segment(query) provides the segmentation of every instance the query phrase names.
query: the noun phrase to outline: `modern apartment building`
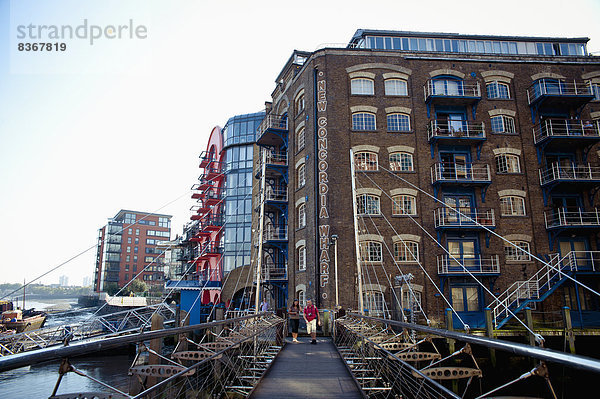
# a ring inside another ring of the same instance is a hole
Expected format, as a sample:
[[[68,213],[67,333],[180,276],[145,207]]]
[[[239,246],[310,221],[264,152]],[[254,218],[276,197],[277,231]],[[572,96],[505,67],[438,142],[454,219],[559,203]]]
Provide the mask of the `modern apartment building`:
[[[363,305],[372,314],[391,316],[406,312],[441,324],[446,308],[453,308],[456,328],[484,326],[484,308],[491,308],[496,328],[511,320],[508,310],[517,313],[527,306],[537,308],[539,317],[548,319],[563,306],[571,307],[574,325],[600,325],[600,299],[590,290],[600,291],[599,249],[600,215],[596,193],[600,185],[600,58],[587,54],[587,38],[515,37],[358,30],[345,48],[325,48],[312,52],[294,51],[277,78],[268,112],[258,131],[255,174],[262,188],[254,188],[263,211],[254,213],[256,259],[273,300],[281,305],[281,296],[315,299],[321,308],[358,308],[360,291]]]
[[[109,219],[107,224],[99,229],[96,263],[94,274],[94,290],[98,292],[106,290],[107,284],[113,283],[121,288],[141,272],[138,278],[150,285],[164,285],[163,262],[164,255],[157,246],[158,242],[168,240],[170,236],[171,215],[167,215],[129,210],[120,210],[114,217]]]

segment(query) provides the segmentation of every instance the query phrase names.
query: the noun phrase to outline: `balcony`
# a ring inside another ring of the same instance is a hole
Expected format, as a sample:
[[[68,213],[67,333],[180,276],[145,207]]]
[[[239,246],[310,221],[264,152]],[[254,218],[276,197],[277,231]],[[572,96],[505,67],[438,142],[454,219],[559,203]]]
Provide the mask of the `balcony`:
[[[528,101],[530,106],[541,107],[541,106],[548,107],[564,108],[566,106],[573,108],[578,108],[584,105],[588,102],[594,99],[594,94],[592,88],[591,83],[579,82],[575,81],[571,82],[562,81],[555,79],[539,79],[532,84],[527,90]]]
[[[277,202],[286,202],[288,201],[287,192],[287,187],[275,186],[277,187],[268,186],[266,189],[265,199],[266,201]]]
[[[547,146],[551,144],[556,144],[556,147],[564,148],[566,146],[581,146],[592,145],[600,140],[600,120],[594,120],[564,119],[553,118],[543,120],[542,122],[534,126],[533,131],[534,141],[535,145],[540,145]]]
[[[221,287],[221,281],[215,280],[207,280],[199,278],[200,279],[186,280],[182,280],[178,281],[170,280],[166,281],[165,286],[166,289],[181,290],[194,290],[213,289]]]
[[[224,177],[224,174],[220,165],[220,163],[214,162],[208,166],[204,168],[204,172],[203,176],[208,180],[214,181],[218,181]]]
[[[584,186],[594,186],[600,184],[600,167],[592,166],[590,164],[580,165],[570,164],[572,165],[561,165],[558,163],[553,163],[548,167],[539,169],[539,173],[540,185],[543,187],[553,187],[562,183],[568,183],[570,187],[580,189]]]
[[[280,226],[266,225],[263,234],[263,241],[287,241],[288,237],[287,236],[287,226]]]
[[[224,223],[224,219],[223,215],[209,215],[201,219],[201,228],[200,226],[201,231],[212,232],[219,231],[222,227]]]
[[[476,275],[496,275],[500,274],[499,257],[498,255],[493,255],[489,257],[484,257],[478,254],[470,258],[464,258],[460,259],[457,255],[456,259],[460,262],[453,259],[448,255],[442,255],[437,257],[438,275],[466,275],[470,273]]]
[[[486,139],[485,123],[481,122],[455,121],[453,120],[431,120],[428,126],[428,138],[429,142],[433,142],[437,140],[442,140],[446,143],[457,142],[464,142],[469,140],[482,141]]]
[[[287,281],[287,265],[283,264],[281,265],[267,264],[262,267],[262,271],[261,278],[265,281]]]
[[[213,206],[218,204],[222,202],[224,198],[224,189],[220,188],[213,188],[204,192],[204,201],[207,206]]]
[[[596,207],[593,211],[585,211],[581,208],[575,210],[564,208],[558,208],[549,212],[544,212],[545,224],[547,230],[556,229],[595,229],[600,227],[600,213]]]
[[[424,87],[424,94],[428,118],[431,117],[431,104],[440,105],[458,105],[460,106],[473,105],[472,113],[475,120],[476,106],[481,99],[481,90],[479,82],[473,81],[466,81],[460,80],[435,78],[428,80]]]
[[[267,153],[266,158],[266,168],[285,173],[287,172],[288,160],[287,152],[283,151],[278,151],[262,149]],[[261,152],[255,165],[256,167],[256,177],[259,178],[262,172],[263,156]]]
[[[561,270],[567,269],[572,271],[595,272],[600,272],[600,251],[570,251],[562,260]]]
[[[452,208],[445,208],[439,208],[434,210],[434,223],[436,229],[452,229],[456,228],[461,229],[478,229],[486,227],[486,228],[495,229],[495,216],[493,208],[484,210],[467,208],[468,209],[458,209],[463,215],[458,214],[456,210]]]
[[[199,166],[200,168],[204,168],[212,166],[212,164],[216,162],[213,152],[204,151],[199,155],[200,160],[200,164]]]
[[[257,144],[263,146],[287,147],[288,120],[287,115],[278,115],[270,114],[265,116],[265,117],[259,126],[257,132]]]
[[[219,257],[223,252],[223,247],[219,246],[217,242],[213,241],[210,241],[200,246],[195,250],[194,257],[194,261],[203,261],[208,260],[214,257]]]
[[[491,179],[490,168],[488,164],[458,163],[443,162],[437,162],[431,168],[431,180],[432,184],[456,183],[465,184],[491,184]]]

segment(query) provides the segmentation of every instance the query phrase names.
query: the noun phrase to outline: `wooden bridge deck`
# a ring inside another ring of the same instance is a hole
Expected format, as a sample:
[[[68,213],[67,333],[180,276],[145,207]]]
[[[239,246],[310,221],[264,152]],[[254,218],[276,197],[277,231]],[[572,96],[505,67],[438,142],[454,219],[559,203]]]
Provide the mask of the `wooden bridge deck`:
[[[267,373],[259,383],[250,397],[255,399],[274,398],[298,399],[303,398],[363,398],[363,395],[345,366],[330,338],[317,338],[318,345],[310,345],[310,338],[299,338],[300,343],[293,343],[289,337],[285,346],[275,360]]]

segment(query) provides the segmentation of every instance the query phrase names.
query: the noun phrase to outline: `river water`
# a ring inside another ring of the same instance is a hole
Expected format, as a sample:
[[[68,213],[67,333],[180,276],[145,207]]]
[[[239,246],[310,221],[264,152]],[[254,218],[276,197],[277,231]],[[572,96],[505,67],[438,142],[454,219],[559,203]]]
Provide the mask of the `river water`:
[[[59,360],[47,363],[37,364],[32,366],[0,373],[0,399],[43,398],[48,398],[51,394],[58,378]],[[88,356],[70,359],[73,366],[90,376],[126,392],[128,391],[128,377],[127,372],[133,360],[134,354],[123,354],[124,350],[120,354],[107,356],[100,353],[94,356]],[[67,373],[62,380],[57,394],[97,391],[109,392],[106,388],[87,378],[71,373]],[[45,327],[63,324],[72,324],[84,321],[94,313],[91,309],[83,312],[63,315],[49,315]],[[77,309],[77,299],[38,299],[26,300],[26,308],[34,307],[39,311],[58,304],[62,306],[70,305],[73,309]]]

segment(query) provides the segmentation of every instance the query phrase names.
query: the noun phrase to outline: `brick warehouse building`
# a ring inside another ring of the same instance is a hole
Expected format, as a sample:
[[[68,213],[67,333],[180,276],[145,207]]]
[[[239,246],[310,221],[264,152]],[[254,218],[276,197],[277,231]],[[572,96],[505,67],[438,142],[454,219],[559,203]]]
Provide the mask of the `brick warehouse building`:
[[[339,306],[356,309],[361,280],[365,307],[373,314],[392,315],[400,309],[422,309],[432,322],[443,322],[445,308],[452,306],[470,327],[484,326],[484,307],[492,309],[497,328],[509,320],[502,304],[517,313],[526,305],[543,312],[538,317],[550,321],[552,313],[567,305],[573,310],[573,325],[600,325],[600,304],[596,295],[572,282],[573,278],[598,292],[598,275],[600,216],[597,210],[600,169],[597,145],[600,140],[600,58],[587,55],[587,38],[536,38],[358,30],[346,48],[324,48],[311,53],[295,51],[282,69],[265,118],[258,130],[255,175],[264,181],[264,190],[254,188],[258,204],[264,203],[263,218],[255,211],[253,258],[261,261],[263,278],[275,304],[281,306],[281,296],[316,299],[320,307],[333,309],[336,304],[335,260],[337,251]],[[357,219],[358,228],[355,237],[350,152],[354,153]],[[357,276],[356,239],[360,249],[361,279]],[[462,327],[455,316],[455,327]]]
[[[120,289],[145,268],[149,267],[137,278],[151,285],[163,286],[164,282],[163,260],[164,260],[163,250],[157,246],[159,242],[170,239],[170,231],[171,215],[167,215],[129,210],[120,210],[107,224],[99,229],[96,262],[94,273],[94,290],[98,292],[105,291],[108,283],[116,284]]]

